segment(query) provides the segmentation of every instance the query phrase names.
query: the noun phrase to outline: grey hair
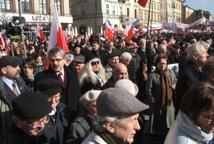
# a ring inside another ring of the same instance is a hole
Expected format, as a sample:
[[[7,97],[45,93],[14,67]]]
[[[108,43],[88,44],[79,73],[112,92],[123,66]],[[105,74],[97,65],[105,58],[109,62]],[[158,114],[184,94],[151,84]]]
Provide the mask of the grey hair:
[[[160,52],[163,52],[163,48],[168,46],[165,44],[160,44],[158,48],[159,53]]]
[[[202,52],[204,48],[205,49],[204,45],[201,43],[199,42],[197,42],[191,45],[186,49],[187,55],[187,59],[191,59],[194,58],[192,57],[201,53],[201,50]]]
[[[210,46],[210,44],[208,42],[202,41],[197,42],[199,43],[205,47],[205,49],[207,49],[208,50]]]
[[[49,58],[59,53],[61,57],[62,56],[64,58],[66,54],[64,50],[60,48],[54,48],[48,51],[48,56]]]
[[[105,130],[105,125],[107,122],[118,123],[120,122],[121,118],[122,117],[117,117],[103,116],[94,116],[93,119],[93,127],[96,131],[101,132]]]
[[[120,57],[120,61],[123,62],[127,60],[128,59],[130,59],[131,61],[132,57],[131,54],[128,52],[123,52]]]

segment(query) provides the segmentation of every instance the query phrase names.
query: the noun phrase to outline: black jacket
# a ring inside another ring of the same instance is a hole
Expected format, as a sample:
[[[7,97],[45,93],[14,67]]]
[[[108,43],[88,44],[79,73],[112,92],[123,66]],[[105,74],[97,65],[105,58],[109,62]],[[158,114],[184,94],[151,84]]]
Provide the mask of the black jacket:
[[[43,136],[45,135],[39,136],[30,136],[25,133],[20,129],[18,128],[13,124],[9,133],[2,142],[1,144],[47,144],[47,141],[45,137]]]
[[[64,67],[66,78],[67,83],[66,87],[62,87],[62,102],[69,107],[69,109],[75,113],[77,113],[79,108],[79,102],[80,94],[79,82],[77,77],[75,73],[70,66],[66,66]],[[38,73],[38,74],[35,75],[34,84],[34,90],[36,90],[36,86],[38,82],[46,78],[52,78],[58,80],[56,73],[51,69],[49,67],[49,69]]]
[[[50,116],[50,120],[49,121],[46,125],[44,130],[44,134],[47,139],[48,143],[49,144],[63,144],[63,139],[64,133],[69,125],[70,121],[71,123],[72,116],[71,118],[72,114],[71,113],[64,104],[60,103],[59,104],[56,109],[56,113],[52,116]]]
[[[5,136],[6,136],[11,126],[12,108],[12,102],[16,97],[12,90],[6,85],[0,77],[0,144],[2,140]],[[20,93],[24,93],[24,92],[28,91],[28,90],[24,82],[20,76],[19,78],[15,79],[15,80],[20,91]]]
[[[176,95],[175,99],[176,97],[175,104],[176,110],[177,112],[180,107],[180,105],[182,98],[182,97],[189,88],[195,84],[200,83],[198,82],[202,82],[202,73],[196,65],[192,61],[188,61],[187,64],[182,72],[179,77],[177,81],[176,88]]]

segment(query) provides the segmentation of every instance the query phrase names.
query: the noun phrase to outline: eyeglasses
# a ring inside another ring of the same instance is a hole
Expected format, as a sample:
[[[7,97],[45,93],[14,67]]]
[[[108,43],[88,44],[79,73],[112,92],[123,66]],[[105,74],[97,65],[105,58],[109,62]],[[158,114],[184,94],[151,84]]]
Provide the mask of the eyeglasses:
[[[64,59],[64,56],[63,58],[59,59],[61,58],[55,59],[50,59],[49,58],[50,62],[55,62],[56,60],[57,63]]]
[[[93,66],[100,63],[98,62],[100,61],[95,61],[97,62],[91,62],[91,66],[92,64]]]
[[[214,113],[212,114],[207,114],[201,113],[202,116],[208,120],[212,120],[213,122],[214,118]]]
[[[50,118],[47,116],[46,117],[37,121],[37,120],[32,122],[29,120],[25,120],[32,128],[36,128],[41,126],[41,124],[47,124],[48,123]]]
[[[48,98],[48,101],[50,101],[54,99],[54,100],[59,101],[61,97],[60,95],[54,95],[56,96],[52,96]]]

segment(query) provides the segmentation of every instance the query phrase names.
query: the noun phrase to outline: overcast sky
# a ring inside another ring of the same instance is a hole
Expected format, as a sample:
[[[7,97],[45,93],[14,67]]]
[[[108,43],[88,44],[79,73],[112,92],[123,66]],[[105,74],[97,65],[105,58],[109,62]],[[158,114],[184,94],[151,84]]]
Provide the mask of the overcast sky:
[[[214,15],[214,0],[186,0],[186,2],[184,4],[189,6],[196,10],[200,9],[203,10],[210,11],[211,14]]]

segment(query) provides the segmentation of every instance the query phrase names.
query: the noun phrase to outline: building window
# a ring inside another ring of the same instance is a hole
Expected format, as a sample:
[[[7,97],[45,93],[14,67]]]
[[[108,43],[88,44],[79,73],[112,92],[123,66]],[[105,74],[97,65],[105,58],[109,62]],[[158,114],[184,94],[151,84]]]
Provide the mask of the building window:
[[[135,8],[134,13],[135,18],[137,18],[137,10]]]
[[[116,11],[115,8],[116,10],[115,6],[112,6],[112,14],[115,15],[116,15]]]
[[[22,7],[22,12],[24,13],[28,13],[32,12],[32,1],[30,0],[21,0],[21,7],[22,5],[21,9]]]
[[[61,15],[62,14],[61,7],[61,0],[55,0],[56,7],[58,12],[58,15]]]
[[[127,8],[127,16],[129,16],[130,15],[129,8]]]
[[[144,20],[148,20],[148,12],[144,12]]]
[[[12,0],[1,0],[0,3],[0,12],[5,12],[12,11]]]
[[[123,15],[123,9],[121,5],[120,8],[120,15]]]
[[[109,4],[106,4],[106,14],[109,14]]]
[[[40,14],[49,14],[49,6],[47,0],[39,0],[40,12]]]
[[[72,13],[72,0],[69,0],[69,12],[71,16]]]

